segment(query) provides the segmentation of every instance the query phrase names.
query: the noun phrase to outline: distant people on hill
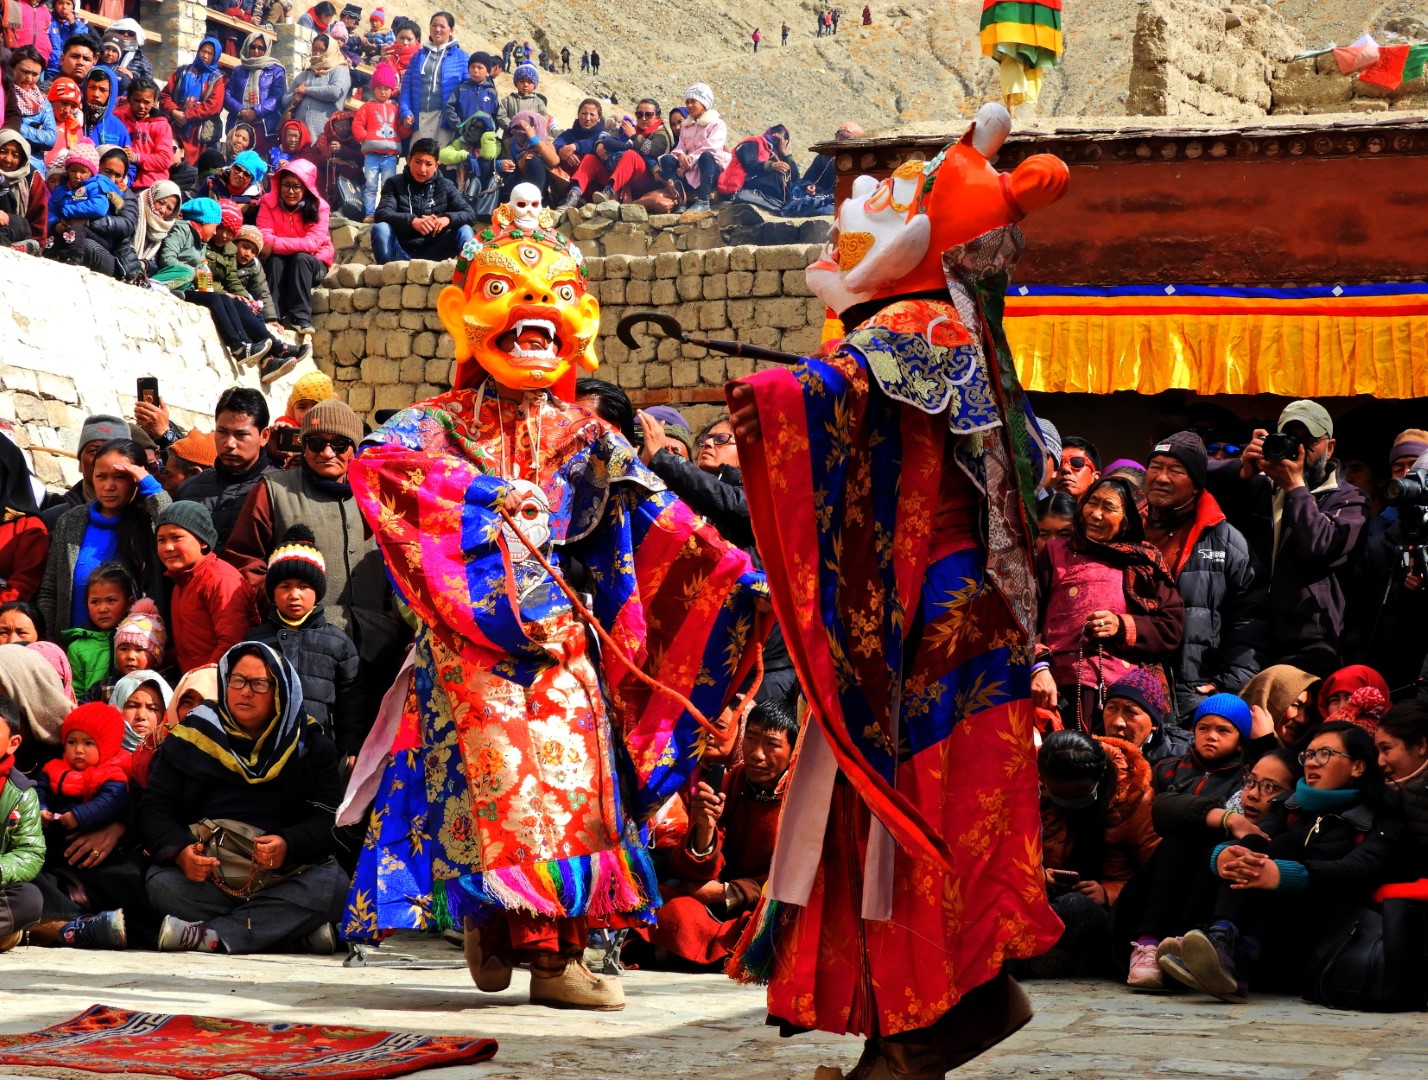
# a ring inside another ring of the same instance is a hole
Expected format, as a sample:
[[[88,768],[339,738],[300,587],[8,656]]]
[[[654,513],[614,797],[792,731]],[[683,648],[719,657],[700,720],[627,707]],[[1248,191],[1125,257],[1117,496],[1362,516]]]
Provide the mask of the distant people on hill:
[[[757,53],[760,44],[762,40],[761,30],[756,27],[751,36],[753,48],[753,52]]]
[[[787,44],[790,32],[790,28],[786,21],[781,24],[781,46],[786,46]]]
[[[591,49],[590,56],[591,73],[598,76],[600,69],[601,59],[597,49]]]

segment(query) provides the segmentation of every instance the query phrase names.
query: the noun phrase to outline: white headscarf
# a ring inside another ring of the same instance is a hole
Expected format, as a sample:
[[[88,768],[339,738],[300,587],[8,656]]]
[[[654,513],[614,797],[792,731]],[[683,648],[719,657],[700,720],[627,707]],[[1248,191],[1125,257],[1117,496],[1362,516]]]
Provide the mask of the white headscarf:
[[[179,217],[176,209],[172,218],[166,220],[157,213],[155,205],[158,200],[168,197],[175,197],[182,201],[182,193],[177,184],[164,178],[141,193],[138,219],[133,238],[133,246],[141,261],[146,261],[155,257],[164,240]]]

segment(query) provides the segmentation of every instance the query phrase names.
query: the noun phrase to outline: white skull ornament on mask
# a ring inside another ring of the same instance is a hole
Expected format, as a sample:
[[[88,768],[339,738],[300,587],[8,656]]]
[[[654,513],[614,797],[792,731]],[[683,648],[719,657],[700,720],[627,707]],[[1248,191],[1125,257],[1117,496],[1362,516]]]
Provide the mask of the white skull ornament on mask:
[[[512,488],[520,495],[521,500],[513,515],[520,532],[503,522],[502,531],[513,565],[535,560],[526,543],[527,539],[537,550],[543,550],[547,546],[550,536],[550,512],[548,499],[540,487],[528,480],[518,479],[511,481]]]
[[[541,212],[543,208],[542,193],[536,185],[523,181],[512,188],[508,204],[513,212],[513,223],[520,228],[531,230],[541,227]]]

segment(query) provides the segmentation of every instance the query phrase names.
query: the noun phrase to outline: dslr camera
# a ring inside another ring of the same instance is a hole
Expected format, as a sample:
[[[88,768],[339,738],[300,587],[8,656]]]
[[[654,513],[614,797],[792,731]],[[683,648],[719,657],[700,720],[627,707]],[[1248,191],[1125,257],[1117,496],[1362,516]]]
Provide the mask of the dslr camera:
[[[1420,546],[1428,543],[1428,470],[1416,469],[1408,472],[1403,477],[1389,480],[1385,486],[1385,500],[1388,505],[1398,508],[1400,537],[1404,545]]]
[[[1294,460],[1298,458],[1302,445],[1300,439],[1292,433],[1278,432],[1267,435],[1263,437],[1261,454],[1264,460],[1273,461]]]

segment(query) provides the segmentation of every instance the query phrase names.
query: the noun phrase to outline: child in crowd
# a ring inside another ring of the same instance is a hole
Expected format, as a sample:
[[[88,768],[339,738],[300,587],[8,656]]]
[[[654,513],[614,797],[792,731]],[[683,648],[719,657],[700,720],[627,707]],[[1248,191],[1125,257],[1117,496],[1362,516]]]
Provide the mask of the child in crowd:
[[[53,0],[52,7],[53,13],[48,32],[51,48],[49,59],[45,71],[46,77],[52,79],[58,74],[64,43],[67,39],[77,34],[91,34],[91,29],[88,23],[76,16],[76,0]]]
[[[381,7],[373,10],[369,16],[369,31],[360,37],[360,49],[365,59],[370,62],[379,59],[385,50],[395,44],[395,35],[386,28],[385,12]]]
[[[451,132],[459,132],[467,119],[477,113],[485,113],[494,118],[500,108],[500,99],[490,75],[491,58],[487,53],[478,51],[470,54],[468,61],[468,76],[454,90],[444,105],[442,127]]]
[[[546,118],[549,127],[550,116],[547,97],[537,92],[539,81],[539,71],[534,65],[526,63],[517,66],[513,74],[515,92],[505,97],[499,105],[496,119],[499,128],[506,130],[517,113],[524,111],[534,112]]]
[[[174,160],[175,140],[170,122],[157,112],[159,87],[149,76],[139,75],[130,81],[126,90],[126,101],[114,113],[130,134],[130,157],[138,168],[131,187],[140,192],[167,177]]]
[[[81,118],[86,136],[97,145],[114,145],[127,147],[129,143],[128,133],[113,114],[121,96],[118,89],[117,77],[108,67],[96,66],[85,75],[80,87],[82,100]]]
[[[246,639],[266,644],[293,664],[302,681],[304,709],[336,744],[342,757],[355,759],[367,735],[358,653],[348,634],[327,622],[320,604],[326,592],[326,565],[310,527],[297,523],[291,526],[269,559],[265,586],[270,608],[268,618],[250,630]]]
[[[163,723],[173,692],[166,680],[155,671],[141,669],[126,675],[115,684],[110,704],[119,711],[124,721],[123,749],[131,752],[136,749],[147,739],[158,732]]]
[[[404,76],[411,61],[421,47],[415,25],[404,25],[395,30],[393,44],[383,51],[383,56],[392,63],[399,76]]]
[[[142,788],[147,787],[149,768],[157,748],[172,728],[182,721],[192,710],[205,701],[214,701],[218,697],[217,666],[209,663],[185,674],[168,694],[164,712],[157,727],[143,734],[131,757],[130,773],[132,780]],[[167,692],[167,683],[162,683],[162,689]]]
[[[271,327],[279,327],[279,315],[272,297],[265,271],[259,259],[263,244],[262,232],[254,225],[243,225],[237,232],[234,242],[238,279],[251,297],[258,303],[260,316]]]
[[[146,597],[135,601],[115,629],[113,636],[113,669],[111,674],[93,684],[83,696],[85,702],[112,703],[117,684],[125,677],[141,671],[156,670],[162,667],[167,637],[166,628],[157,606],[153,600]]]
[[[288,163],[312,142],[311,134],[302,122],[295,120],[286,120],[280,128],[278,145],[272,148],[269,153],[268,165],[270,174],[275,175],[280,168]]]
[[[411,126],[401,121],[397,104],[393,99],[397,84],[397,73],[390,63],[384,62],[377,66],[371,82],[373,100],[364,102],[352,124],[353,135],[360,141],[363,154],[363,207],[366,221],[372,220],[383,183],[395,175],[402,147],[400,141],[411,135]]]
[[[98,62],[100,66],[107,68],[115,72],[116,90],[118,97],[125,97],[130,80],[118,73],[117,69],[121,54],[120,43],[116,37],[106,35],[102,43]]]
[[[0,694],[0,953],[13,949],[19,942],[26,927],[39,919],[42,913],[42,896],[33,881],[43,867],[45,855],[41,806],[35,784],[15,767],[15,755],[22,741],[25,721],[19,705],[9,696]]]
[[[459,186],[480,215],[484,208],[476,204],[477,195],[487,188],[494,173],[496,160],[500,157],[502,146],[492,114],[478,112],[466,117],[456,139],[438,152],[438,163],[444,166],[453,166],[463,170],[458,177]]]
[[[258,622],[255,592],[240,572],[217,557],[218,534],[208,509],[198,502],[178,501],[165,508],[158,516],[156,538],[158,555],[174,585],[170,608],[178,670],[183,673],[204,664],[215,663],[231,646],[244,639],[247,629]]]
[[[54,80],[50,85],[47,96],[53,112],[55,130],[53,144],[44,156],[46,166],[52,165],[63,151],[78,145],[85,138],[82,119],[80,114],[82,101],[78,84],[65,76]]]
[[[88,576],[86,587],[87,624],[63,630],[60,636],[73,671],[75,693],[78,698],[84,696],[93,685],[106,677],[112,668],[115,630],[129,612],[137,593],[132,577],[121,563],[103,562]]]

